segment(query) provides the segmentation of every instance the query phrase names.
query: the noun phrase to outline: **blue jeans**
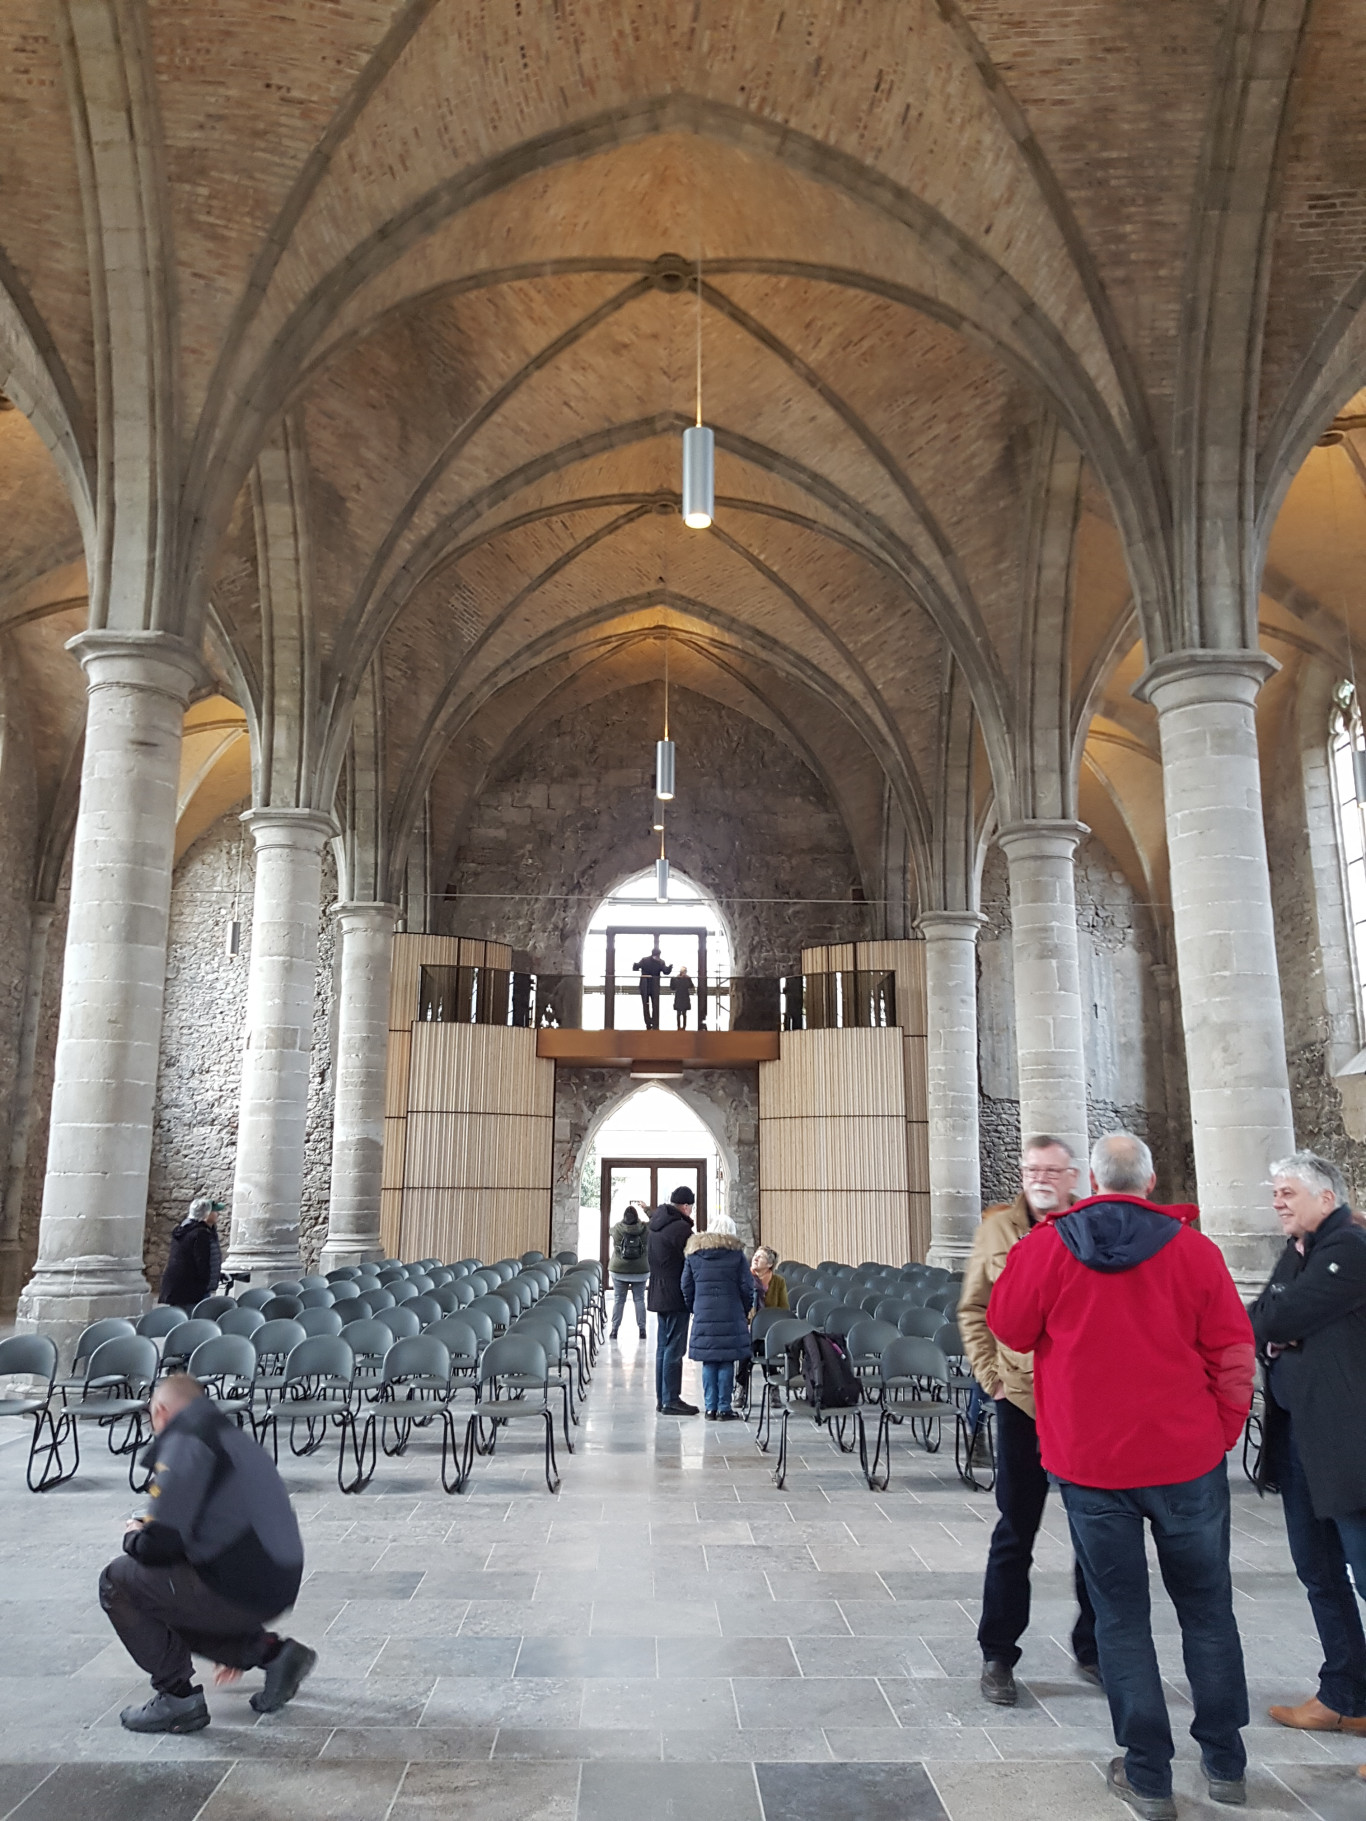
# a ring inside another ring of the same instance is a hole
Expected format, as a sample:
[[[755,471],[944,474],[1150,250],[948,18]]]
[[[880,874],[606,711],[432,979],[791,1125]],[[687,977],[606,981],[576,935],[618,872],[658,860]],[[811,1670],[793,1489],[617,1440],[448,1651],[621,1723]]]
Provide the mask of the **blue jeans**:
[[[1250,1718],[1241,1643],[1233,1611],[1230,1565],[1230,1511],[1226,1464],[1222,1460],[1208,1474],[1187,1482],[1123,1490],[1098,1489],[1060,1482],[1075,1548],[1095,1610],[1099,1661],[1116,1740],[1125,1750],[1125,1772],[1134,1791],[1149,1798],[1171,1796],[1173,1741],[1151,1630],[1145,1523],[1151,1524],[1162,1580],[1177,1612],[1194,1709],[1190,1733],[1200,1746],[1205,1769],[1212,1778],[1235,1780],[1244,1775],[1247,1754],[1240,1731]]]
[[[1272,1457],[1272,1472],[1280,1490],[1288,1541],[1296,1572],[1305,1588],[1325,1658],[1319,1673],[1318,1699],[1336,1713],[1354,1717],[1366,1715],[1366,1642],[1357,1598],[1347,1575],[1346,1560],[1353,1560],[1359,1586],[1366,1590],[1366,1548],[1353,1555],[1345,1550],[1341,1524],[1352,1525],[1351,1518],[1338,1521],[1316,1518],[1290,1423],[1282,1423]]]
[[[618,1278],[613,1279],[615,1296],[609,1332],[614,1335],[618,1332],[623,1316],[628,1296],[633,1296],[638,1328],[643,1335],[646,1328],[646,1310],[645,1301],[646,1279],[633,1280]]]
[[[656,1384],[657,1406],[662,1407],[680,1400],[683,1362],[690,1318],[687,1309],[656,1314]]]
[[[702,1363],[702,1375],[704,1407],[707,1412],[716,1413],[732,1408],[735,1373],[735,1361],[719,1362],[706,1361]]]

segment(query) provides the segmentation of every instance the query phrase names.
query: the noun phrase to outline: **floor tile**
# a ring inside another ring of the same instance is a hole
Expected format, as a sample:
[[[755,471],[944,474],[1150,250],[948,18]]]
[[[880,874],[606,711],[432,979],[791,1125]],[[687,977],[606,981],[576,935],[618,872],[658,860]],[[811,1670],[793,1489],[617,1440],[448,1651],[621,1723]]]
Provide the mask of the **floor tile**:
[[[950,1821],[1101,1821],[1113,1811],[1117,1818],[1129,1812],[1106,1791],[1103,1768],[1091,1763],[1007,1764],[979,1764],[940,1762],[926,1766]]]
[[[921,1765],[899,1763],[815,1764],[795,1768],[780,1764],[759,1764],[757,1778],[766,1821],[944,1821],[945,1811],[934,1787]]]
[[[657,1673],[657,1647],[655,1638],[604,1636],[582,1637],[529,1637],[522,1641],[514,1673],[517,1678],[550,1676],[605,1677],[633,1676],[652,1679]],[[711,1642],[710,1640],[666,1640],[671,1645]],[[710,1673],[704,1671],[682,1673]]]
[[[654,1821],[763,1821],[753,1767],[742,1764],[689,1764],[631,1765],[596,1762],[583,1765],[577,1821],[638,1821],[646,1814]]]
[[[469,1763],[411,1765],[386,1821],[449,1821],[452,1816],[471,1817],[481,1821],[575,1821],[579,1780],[578,1765],[506,1763],[485,1766]]]
[[[112,1763],[62,1764],[13,1809],[13,1821],[193,1821],[230,1769],[222,1762],[203,1765],[132,1764]]]
[[[348,1762],[303,1766],[236,1763],[202,1811],[198,1821],[383,1821],[405,1772],[401,1763]]]

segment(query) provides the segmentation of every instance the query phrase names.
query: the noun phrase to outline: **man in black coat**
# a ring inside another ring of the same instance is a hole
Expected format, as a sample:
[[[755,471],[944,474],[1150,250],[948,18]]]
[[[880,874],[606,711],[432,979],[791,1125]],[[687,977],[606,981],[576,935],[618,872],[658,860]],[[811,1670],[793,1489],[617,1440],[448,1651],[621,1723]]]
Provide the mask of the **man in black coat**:
[[[645,1029],[658,1029],[661,976],[673,973],[672,965],[663,963],[660,949],[656,945],[649,955],[633,964],[633,969],[641,974],[639,985]]]
[[[1317,1694],[1295,1706],[1271,1706],[1270,1717],[1288,1728],[1366,1735],[1366,1645],[1359,1607],[1346,1571],[1349,1563],[1358,1589],[1366,1597],[1366,1233],[1354,1224],[1343,1177],[1332,1163],[1303,1151],[1273,1166],[1273,1201],[1288,1242],[1267,1286],[1249,1312],[1265,1372],[1265,1437],[1258,1473],[1259,1487],[1279,1487],[1292,1557],[1306,1591],[1325,1654]]]
[[[225,1208],[223,1204],[201,1196],[192,1201],[187,1216],[172,1232],[169,1254],[159,1289],[159,1302],[190,1309],[217,1290],[221,1269],[221,1249],[216,1230],[218,1215]]]
[[[649,1222],[648,1258],[650,1273],[647,1300],[649,1310],[656,1314],[656,1375],[657,1411],[672,1415],[696,1415],[698,1408],[681,1400],[683,1360],[687,1344],[689,1316],[681,1285],[685,1247],[695,1228],[689,1212],[696,1201],[693,1191],[685,1186],[674,1190],[669,1202],[656,1209]]]

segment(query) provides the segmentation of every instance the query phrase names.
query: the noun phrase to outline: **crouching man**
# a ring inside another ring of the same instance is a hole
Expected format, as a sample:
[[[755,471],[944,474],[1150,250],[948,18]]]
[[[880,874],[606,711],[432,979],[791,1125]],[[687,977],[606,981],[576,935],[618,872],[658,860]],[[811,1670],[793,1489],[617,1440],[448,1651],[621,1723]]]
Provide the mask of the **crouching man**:
[[[148,1514],[128,1522],[122,1554],[105,1568],[99,1580],[100,1603],[131,1656],[152,1677],[153,1697],[120,1713],[123,1727],[136,1732],[194,1733],[211,1721],[203,1690],[193,1682],[192,1651],[222,1666],[219,1680],[232,1680],[245,1669],[263,1668],[266,1682],[250,1701],[256,1712],[275,1712],[292,1698],[317,1661],[314,1650],[265,1630],[263,1623],[293,1605],[302,1579],[303,1547],[297,1523],[279,1472],[265,1451],[206,1398],[199,1383],[184,1373],[171,1375],[154,1388],[151,1405],[154,1469]]]

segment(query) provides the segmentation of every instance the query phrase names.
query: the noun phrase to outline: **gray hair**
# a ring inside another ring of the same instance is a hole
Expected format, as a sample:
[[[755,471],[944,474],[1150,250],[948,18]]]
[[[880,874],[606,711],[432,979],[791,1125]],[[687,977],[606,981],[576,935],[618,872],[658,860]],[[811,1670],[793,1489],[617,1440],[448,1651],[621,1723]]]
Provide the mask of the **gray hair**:
[[[1348,1191],[1344,1175],[1332,1162],[1310,1151],[1298,1151],[1271,1165],[1271,1177],[1286,1176],[1295,1178],[1314,1193],[1332,1192],[1335,1206],[1348,1202]]]
[[[1056,1147],[1062,1149],[1074,1165],[1076,1161],[1076,1155],[1072,1148],[1064,1139],[1045,1133],[1038,1133],[1027,1136],[1021,1144],[1021,1158],[1033,1151]]]
[[[192,1200],[188,1212],[188,1217],[192,1219],[203,1220],[213,1211],[213,1201],[211,1197],[205,1196],[199,1196]]]
[[[766,1263],[769,1268],[776,1268],[778,1261],[777,1255],[772,1248],[762,1245],[756,1248],[752,1256],[752,1264]]]
[[[1090,1153],[1090,1168],[1098,1188],[1117,1193],[1145,1194],[1154,1175],[1152,1155],[1146,1143],[1134,1134],[1122,1131],[1107,1135],[1097,1140]]]

